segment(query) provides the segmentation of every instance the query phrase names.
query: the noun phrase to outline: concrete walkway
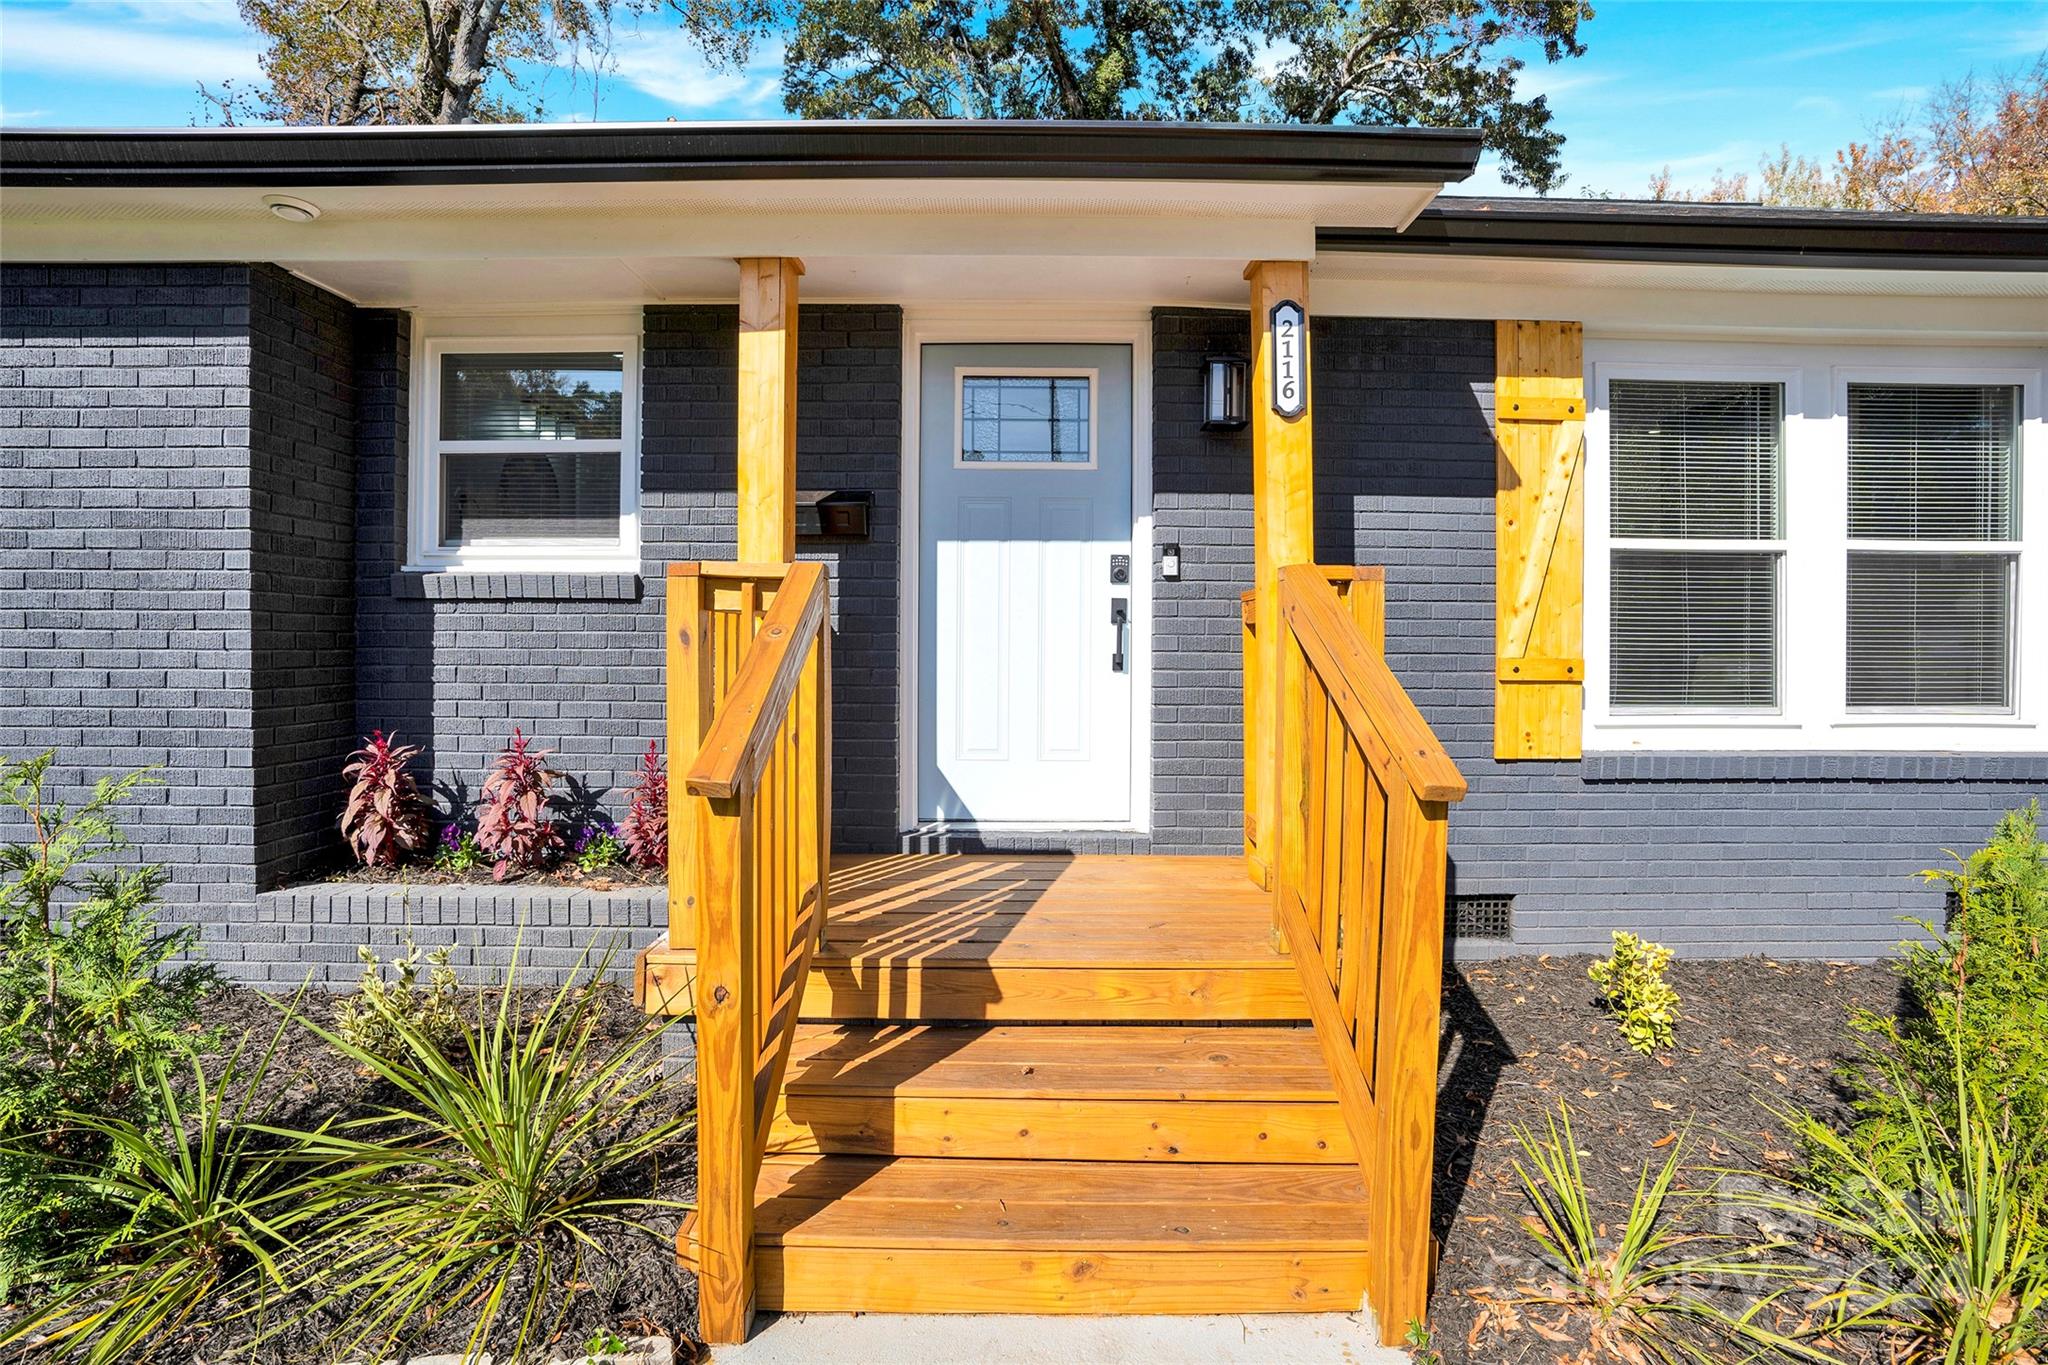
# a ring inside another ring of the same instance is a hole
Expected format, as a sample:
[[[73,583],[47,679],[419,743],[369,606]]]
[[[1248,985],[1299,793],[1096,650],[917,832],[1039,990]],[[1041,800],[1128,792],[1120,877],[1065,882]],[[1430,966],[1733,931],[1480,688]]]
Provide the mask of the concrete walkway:
[[[1408,1365],[1407,1353],[1377,1346],[1368,1315],[1331,1313],[1200,1316],[1136,1316],[1118,1317],[843,1314],[762,1314],[747,1345],[714,1348],[713,1365]]]

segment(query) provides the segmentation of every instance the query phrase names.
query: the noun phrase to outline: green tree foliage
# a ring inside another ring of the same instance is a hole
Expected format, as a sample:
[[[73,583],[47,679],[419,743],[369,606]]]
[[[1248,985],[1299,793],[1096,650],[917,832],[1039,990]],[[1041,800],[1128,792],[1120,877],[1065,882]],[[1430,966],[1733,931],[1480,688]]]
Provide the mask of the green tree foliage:
[[[1502,160],[1504,179],[1546,191],[1561,183],[1558,134],[1545,98],[1517,93],[1528,53],[1552,62],[1583,54],[1579,28],[1593,16],[1589,0],[418,0],[239,0],[243,17],[266,40],[261,86],[201,92],[218,120],[348,125],[517,121],[548,116],[544,72],[601,75],[611,61],[616,20],[650,24],[676,19],[716,65],[738,67],[763,47],[780,50],[785,108],[805,118],[1135,119],[1478,127]]]
[[[1593,14],[1586,0],[1011,0],[698,0],[684,10],[684,26],[717,64],[737,65],[765,41],[781,46],[785,107],[802,117],[1115,119],[1477,126],[1503,161],[1504,178],[1545,191],[1560,183],[1558,135],[1544,97],[1520,97],[1515,81],[1525,62],[1511,50],[1539,50],[1549,62],[1583,54],[1578,30]]]
[[[98,1209],[91,1185],[55,1176],[117,1159],[105,1127],[74,1121],[80,1114],[147,1125],[159,1117],[156,1095],[135,1078],[171,1060],[194,1056],[205,1040],[192,1031],[201,998],[217,979],[204,965],[173,963],[194,944],[196,929],[159,932],[152,905],[164,878],[158,868],[143,865],[106,873],[90,866],[125,848],[114,808],[152,778],[147,772],[100,779],[76,808],[52,801],[45,791],[55,754],[49,752],[19,763],[0,756],[0,807],[21,837],[0,850],[0,1062],[0,1260],[0,1287],[27,1275],[60,1274],[82,1253]]]
[[[1793,154],[1787,145],[1759,162],[1757,174],[1716,172],[1708,189],[1697,193],[1675,187],[1668,167],[1650,178],[1650,196],[1659,200],[1722,202],[1754,201],[1773,206],[1834,209],[2048,216],[2048,56],[2023,69],[1981,80],[1973,75],[1941,86],[1917,109],[1900,113],[1872,128],[1868,141],[1850,143],[1824,162]]]
[[[544,93],[521,73],[565,65],[572,77],[603,62],[616,13],[650,8],[654,0],[239,0],[240,15],[268,44],[260,60],[265,81],[253,89],[200,90],[213,116],[224,122],[252,121],[326,125],[516,122],[548,116]]]

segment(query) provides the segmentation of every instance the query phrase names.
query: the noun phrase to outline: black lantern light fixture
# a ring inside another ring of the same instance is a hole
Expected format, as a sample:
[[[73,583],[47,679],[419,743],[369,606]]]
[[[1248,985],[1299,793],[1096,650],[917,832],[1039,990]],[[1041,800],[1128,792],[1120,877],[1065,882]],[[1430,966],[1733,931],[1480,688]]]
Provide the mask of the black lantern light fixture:
[[[1241,355],[1220,354],[1208,356],[1204,364],[1204,399],[1202,429],[1206,431],[1235,431],[1243,429],[1248,423],[1249,362]]]

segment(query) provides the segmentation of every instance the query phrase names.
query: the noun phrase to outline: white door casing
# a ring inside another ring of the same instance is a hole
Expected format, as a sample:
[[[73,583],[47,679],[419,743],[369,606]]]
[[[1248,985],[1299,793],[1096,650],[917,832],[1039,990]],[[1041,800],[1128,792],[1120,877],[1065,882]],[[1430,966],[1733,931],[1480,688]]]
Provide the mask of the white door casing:
[[[1134,507],[1136,354],[1133,344],[1026,342],[917,343],[914,433],[905,473],[914,475],[914,575],[906,575],[909,717],[905,817],[918,826],[1049,829],[1131,828],[1143,817],[1137,755],[1142,755],[1143,639],[1148,623],[1149,550],[1139,544]],[[1112,556],[1129,557],[1126,581],[1112,582]]]

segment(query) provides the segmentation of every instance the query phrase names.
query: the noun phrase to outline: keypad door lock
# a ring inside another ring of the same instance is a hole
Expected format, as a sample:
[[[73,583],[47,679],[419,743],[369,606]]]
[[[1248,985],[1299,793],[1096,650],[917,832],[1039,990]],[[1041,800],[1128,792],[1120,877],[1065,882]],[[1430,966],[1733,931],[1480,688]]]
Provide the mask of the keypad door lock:
[[[1130,582],[1131,556],[1127,554],[1113,554],[1110,558],[1110,582],[1114,585],[1123,585]]]

